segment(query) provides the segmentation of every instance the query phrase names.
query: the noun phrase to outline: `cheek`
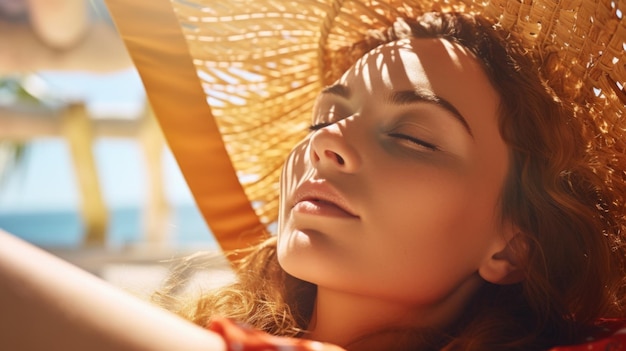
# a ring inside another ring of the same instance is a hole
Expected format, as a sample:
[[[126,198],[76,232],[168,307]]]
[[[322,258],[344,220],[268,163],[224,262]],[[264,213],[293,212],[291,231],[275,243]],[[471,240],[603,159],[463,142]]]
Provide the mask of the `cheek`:
[[[279,216],[278,220],[279,232],[284,228],[284,221],[287,219],[286,214],[289,209],[287,203],[297,187],[301,183],[303,179],[307,179],[312,171],[309,160],[308,153],[308,138],[306,138],[291,151],[286,160],[281,175],[280,182],[279,205]]]
[[[376,262],[386,262],[395,269],[394,275],[401,276],[396,281],[411,293],[425,292],[431,288],[434,295],[449,288],[456,280],[468,275],[477,269],[495,231],[494,202],[490,199],[479,199],[465,183],[449,182],[440,179],[418,187],[409,188],[395,187],[386,194],[391,201],[385,206],[382,202],[372,211],[375,213],[365,235],[373,240],[365,240],[369,257]],[[374,264],[369,270],[374,271],[381,269],[380,264]],[[382,270],[376,274],[380,277],[391,272]]]
[[[497,204],[497,194],[493,192],[487,192],[481,181],[474,181],[471,177],[461,174],[443,174],[436,172],[429,174],[422,172],[419,176],[415,175],[407,179],[401,178],[390,178],[384,187],[380,187],[378,194],[373,194],[372,198],[386,199],[378,202],[372,212],[377,214],[373,218],[378,224],[378,230],[388,229],[392,233],[406,233],[406,241],[417,240],[412,233],[418,234],[421,240],[425,240],[434,245],[450,245],[459,240],[471,240],[473,236],[493,231]]]

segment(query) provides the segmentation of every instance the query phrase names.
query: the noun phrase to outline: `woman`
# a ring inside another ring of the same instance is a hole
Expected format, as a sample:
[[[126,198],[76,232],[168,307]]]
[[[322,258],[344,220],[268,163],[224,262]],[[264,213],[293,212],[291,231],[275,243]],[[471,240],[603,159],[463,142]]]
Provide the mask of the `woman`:
[[[347,350],[457,350],[530,350],[577,342],[604,325],[599,318],[623,316],[624,249],[621,238],[624,228],[624,141],[604,124],[602,102],[613,103],[617,95],[598,96],[598,104],[580,92],[576,77],[560,75],[563,65],[547,56],[538,57],[514,34],[476,15],[431,14],[415,19],[398,20],[390,30],[371,34],[369,39],[329,55],[328,86],[317,99],[310,134],[290,154],[283,172],[279,235],[250,250],[251,254],[239,266],[238,283],[180,306],[179,313],[216,333],[203,333],[159,311],[142,308],[74,271],[60,281],[39,268],[43,266],[65,272],[70,270],[50,260],[0,234],[0,270],[1,346],[18,349],[24,345],[43,347],[57,336],[73,333],[73,338],[61,338],[64,348],[168,349],[276,349],[291,344],[309,350],[334,349],[311,340],[334,343]],[[239,321],[277,337],[235,326],[230,321]],[[24,330],[37,337],[19,337]]]
[[[278,235],[257,247],[240,266],[238,283],[186,305],[179,313],[203,326],[218,316],[228,317],[273,334],[329,342],[351,350],[454,350],[531,350],[578,342],[599,317],[623,317],[625,254],[622,242],[624,181],[606,181],[611,173],[626,167],[624,155],[612,155],[612,164],[603,169],[586,141],[594,132],[590,112],[581,108],[563,84],[552,80],[559,67],[529,53],[518,38],[478,15],[431,13],[414,20],[400,18],[393,27],[345,50],[338,66],[348,70],[317,98],[310,135],[293,150],[283,171]],[[212,328],[223,328],[219,321]]]

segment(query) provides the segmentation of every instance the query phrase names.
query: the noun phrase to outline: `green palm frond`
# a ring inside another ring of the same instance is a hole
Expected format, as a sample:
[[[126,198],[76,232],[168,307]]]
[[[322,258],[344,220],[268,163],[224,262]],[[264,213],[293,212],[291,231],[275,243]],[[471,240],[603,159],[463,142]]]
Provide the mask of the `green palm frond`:
[[[24,167],[24,160],[28,151],[28,147],[26,143],[20,142],[4,141],[0,141],[0,188],[5,185],[10,175]]]
[[[24,76],[18,75],[12,75],[10,76],[0,77],[0,105],[9,108],[19,106],[39,106],[44,104],[40,99],[27,90],[24,86]],[[11,174],[21,167],[28,149],[28,144],[22,141],[6,140],[0,140],[0,186],[4,185]]]
[[[22,76],[9,76],[7,77],[0,78],[0,105],[6,105],[20,103],[35,104],[39,104],[40,100],[25,89],[22,83]]]

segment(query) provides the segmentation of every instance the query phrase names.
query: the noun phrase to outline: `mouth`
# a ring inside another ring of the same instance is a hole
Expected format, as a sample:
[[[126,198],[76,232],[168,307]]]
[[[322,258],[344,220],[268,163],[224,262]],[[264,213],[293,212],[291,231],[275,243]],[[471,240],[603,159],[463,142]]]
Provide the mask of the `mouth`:
[[[351,208],[346,199],[338,192],[333,188],[324,182],[308,182],[296,191],[294,204],[291,209],[298,213],[312,215],[334,217],[355,218],[359,218],[355,211]]]

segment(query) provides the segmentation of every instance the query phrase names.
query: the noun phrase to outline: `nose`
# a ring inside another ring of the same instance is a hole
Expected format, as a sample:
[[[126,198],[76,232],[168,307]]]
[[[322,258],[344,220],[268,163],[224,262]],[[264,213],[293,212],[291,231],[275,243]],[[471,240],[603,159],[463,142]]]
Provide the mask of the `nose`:
[[[361,167],[361,158],[354,146],[349,143],[339,123],[334,123],[318,130],[314,132],[310,139],[310,158],[313,166],[319,170],[337,170],[346,173],[354,173]]]

